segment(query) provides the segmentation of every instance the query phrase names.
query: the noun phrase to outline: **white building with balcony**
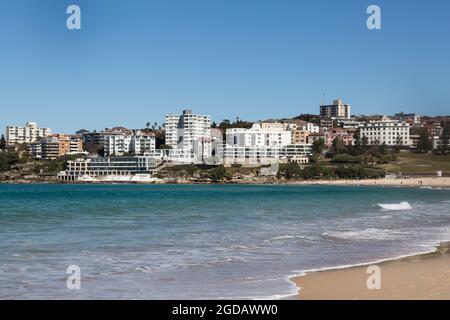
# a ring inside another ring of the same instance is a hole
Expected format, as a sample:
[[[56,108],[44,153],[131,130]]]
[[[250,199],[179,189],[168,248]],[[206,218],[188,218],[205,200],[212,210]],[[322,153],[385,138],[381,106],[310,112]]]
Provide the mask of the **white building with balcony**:
[[[308,144],[300,145],[291,145],[291,131],[284,130],[280,128],[269,127],[263,128],[258,124],[254,124],[251,129],[235,128],[227,129],[226,134],[226,143],[223,151],[224,165],[239,164],[249,166],[265,165],[280,162],[286,162],[294,158],[307,156],[311,154],[312,146]]]
[[[6,129],[6,137],[5,137],[7,145],[11,146],[14,145],[19,145],[25,143],[31,143],[51,135],[51,128],[40,128],[36,122],[27,122],[24,127],[12,126],[7,126]]]
[[[125,154],[142,155],[153,152],[156,147],[156,140],[154,134],[138,132],[132,135],[129,135],[121,133],[113,133],[105,134],[104,139],[104,154],[106,157],[111,156],[121,156]]]
[[[242,128],[232,128],[226,130],[226,144],[231,145],[245,147],[283,146],[287,145],[291,143],[291,131],[281,129],[273,128],[268,128],[264,129],[258,124],[253,124],[252,128],[248,129]]]
[[[166,135],[166,144],[175,149],[190,148],[193,146],[194,142],[199,140],[199,138],[210,138],[211,118],[209,115],[203,115],[193,114],[191,110],[184,110],[182,115],[166,115],[166,121],[165,125]]]
[[[405,122],[396,120],[392,120],[384,116],[380,121],[372,121],[365,123],[359,128],[361,137],[367,137],[369,145],[380,144],[385,144],[388,146],[395,146],[399,145],[410,146],[410,126]]]
[[[166,144],[172,147],[169,158],[182,163],[192,163],[196,164],[201,163],[205,163],[206,159],[210,158],[212,150],[211,143],[212,143],[211,132],[211,117],[208,115],[203,115],[193,114],[191,110],[184,110],[182,115],[166,115],[165,132]]]

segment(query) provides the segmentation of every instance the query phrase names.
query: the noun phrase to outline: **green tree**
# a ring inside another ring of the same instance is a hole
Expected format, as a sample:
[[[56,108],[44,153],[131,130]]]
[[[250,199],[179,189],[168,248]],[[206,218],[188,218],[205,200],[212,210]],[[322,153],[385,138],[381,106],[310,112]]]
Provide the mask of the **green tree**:
[[[17,164],[20,163],[19,155],[17,152],[11,151],[8,151],[0,153],[0,171],[5,171],[10,170],[12,166]]]
[[[86,143],[83,146],[84,151],[85,151],[92,155],[98,155],[102,153],[103,146],[90,141]]]
[[[316,157],[320,158],[322,155],[325,148],[325,143],[324,139],[320,138],[320,139],[314,141],[312,147],[313,156]]]
[[[423,128],[420,131],[418,144],[417,145],[417,151],[421,153],[426,153],[432,150],[433,146],[431,141],[427,130]]]
[[[213,180],[220,181],[224,180],[226,178],[230,178],[230,176],[227,171],[225,167],[222,165],[218,165],[218,166],[210,170],[210,176]]]
[[[6,140],[3,134],[2,133],[0,140],[0,150],[3,151],[6,149]]]
[[[369,141],[368,137],[364,135],[361,140],[361,147],[364,153],[366,151],[369,143]]]
[[[447,154],[450,150],[449,146],[450,138],[450,124],[444,126],[442,133],[440,138],[441,140],[440,146],[438,152],[441,154]]]
[[[359,129],[355,131],[353,135],[354,145],[356,147],[360,147],[361,145],[361,138],[360,131]]]
[[[291,179],[298,178],[302,176],[302,171],[299,165],[295,162],[291,162],[284,164],[280,165],[279,171],[277,175],[282,176],[287,179]]]
[[[345,149],[346,151],[346,146],[344,141],[338,137],[334,139],[332,145],[332,153],[335,155],[344,153]]]
[[[396,145],[400,147],[404,144],[403,139],[400,134],[399,134],[396,139]]]

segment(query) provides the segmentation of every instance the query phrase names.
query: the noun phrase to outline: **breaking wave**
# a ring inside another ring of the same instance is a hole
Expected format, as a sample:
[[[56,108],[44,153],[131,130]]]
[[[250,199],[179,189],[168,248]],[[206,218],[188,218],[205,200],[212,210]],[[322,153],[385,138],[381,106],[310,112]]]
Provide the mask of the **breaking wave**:
[[[331,239],[346,240],[391,240],[399,238],[399,234],[395,233],[390,230],[371,228],[355,231],[331,232],[322,233],[323,237]]]
[[[297,235],[296,236],[288,235],[284,235],[282,236],[278,236],[270,239],[270,241],[278,241],[283,240],[300,239],[306,239],[306,237],[305,236],[301,236]]]
[[[406,210],[410,210],[412,209],[411,205],[407,202],[400,202],[402,203],[386,204],[377,204],[377,206],[378,206],[384,210],[389,211],[395,211]]]

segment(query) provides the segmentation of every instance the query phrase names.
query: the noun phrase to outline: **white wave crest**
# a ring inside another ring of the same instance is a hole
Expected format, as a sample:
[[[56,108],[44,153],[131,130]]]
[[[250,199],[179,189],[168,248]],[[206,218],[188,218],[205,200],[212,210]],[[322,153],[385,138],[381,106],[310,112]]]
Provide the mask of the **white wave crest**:
[[[327,238],[343,240],[390,240],[397,239],[399,235],[395,233],[390,230],[382,229],[369,228],[357,231],[330,232],[326,232],[321,235]]]
[[[402,203],[386,204],[376,204],[384,210],[391,211],[410,210],[412,209],[411,205],[407,202],[400,202]]]
[[[284,235],[282,236],[278,236],[270,239],[270,241],[278,241],[282,240],[299,239],[306,239],[306,237],[305,236],[295,235],[296,236],[288,235]]]

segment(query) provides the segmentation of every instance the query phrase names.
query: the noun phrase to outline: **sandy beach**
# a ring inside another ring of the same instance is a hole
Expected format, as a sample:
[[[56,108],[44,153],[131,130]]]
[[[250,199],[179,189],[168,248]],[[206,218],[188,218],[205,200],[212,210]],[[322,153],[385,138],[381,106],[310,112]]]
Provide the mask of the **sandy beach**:
[[[315,180],[303,181],[295,182],[295,184],[306,185],[340,185],[363,186],[394,186],[415,187],[450,188],[450,177],[425,177],[423,178],[414,178],[392,179],[377,179],[355,180]]]
[[[296,298],[304,300],[396,300],[404,299],[409,300],[450,300],[450,243],[446,242],[441,244],[434,253],[422,254],[405,258],[378,263],[381,273],[380,289],[368,290],[367,281],[371,275],[367,273],[368,266],[361,266],[332,270],[308,273],[304,276],[291,278],[300,289]]]

